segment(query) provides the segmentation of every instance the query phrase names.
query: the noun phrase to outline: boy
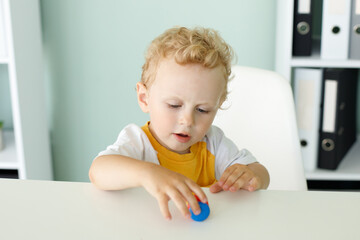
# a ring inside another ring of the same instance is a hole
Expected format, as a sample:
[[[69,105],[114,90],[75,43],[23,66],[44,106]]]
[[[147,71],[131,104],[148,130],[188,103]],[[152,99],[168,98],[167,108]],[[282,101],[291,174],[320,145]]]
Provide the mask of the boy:
[[[242,189],[253,191],[259,189],[266,189],[269,183],[269,176],[267,170],[245,149],[239,151],[235,145],[224,136],[223,132],[212,124],[217,111],[225,100],[227,95],[227,84],[231,71],[232,50],[214,30],[201,28],[189,29],[182,27],[167,30],[152,42],[147,53],[142,75],[141,82],[137,83],[137,92],[138,102],[142,111],[150,114],[150,121],[141,128],[131,123],[121,131],[116,142],[98,155],[93,162],[89,172],[90,181],[103,190],[118,190],[133,187],[142,186],[157,199],[161,212],[166,219],[172,219],[168,207],[168,200],[172,200],[185,217],[189,218],[190,214],[186,204],[188,202],[195,214],[200,214],[200,208],[192,193],[196,194],[203,203],[208,200],[200,187],[210,187],[210,191],[214,193],[224,190],[235,191]]]

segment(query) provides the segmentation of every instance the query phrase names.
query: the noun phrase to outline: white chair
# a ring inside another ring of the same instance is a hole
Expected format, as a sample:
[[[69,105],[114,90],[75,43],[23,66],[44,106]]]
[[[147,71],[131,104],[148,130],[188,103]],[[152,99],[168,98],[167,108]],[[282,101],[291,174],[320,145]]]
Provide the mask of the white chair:
[[[234,77],[229,84],[229,92],[228,99],[224,104],[225,110],[219,110],[216,118],[213,124],[218,126],[224,131],[226,136],[235,142],[239,148],[246,148],[268,169],[270,176],[270,184],[268,189],[277,190],[307,190],[307,186],[301,157],[300,146],[296,122],[294,102],[291,88],[289,82],[277,73],[270,71],[254,68],[238,66],[233,66],[232,71]]]

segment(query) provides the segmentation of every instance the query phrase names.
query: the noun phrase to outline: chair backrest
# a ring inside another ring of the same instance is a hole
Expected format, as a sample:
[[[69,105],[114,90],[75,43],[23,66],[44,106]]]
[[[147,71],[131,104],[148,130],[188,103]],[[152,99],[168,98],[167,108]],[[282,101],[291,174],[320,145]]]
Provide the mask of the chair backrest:
[[[226,136],[232,140],[240,148],[246,148],[268,169],[270,176],[270,184],[268,189],[277,190],[307,190],[307,186],[301,157],[301,153],[295,114],[294,102],[291,88],[289,82],[277,73],[270,71],[254,68],[238,66],[232,68],[233,79],[229,83],[229,92],[228,99],[224,104],[225,110],[219,110],[217,116],[214,121],[214,125],[219,126],[224,132]]]

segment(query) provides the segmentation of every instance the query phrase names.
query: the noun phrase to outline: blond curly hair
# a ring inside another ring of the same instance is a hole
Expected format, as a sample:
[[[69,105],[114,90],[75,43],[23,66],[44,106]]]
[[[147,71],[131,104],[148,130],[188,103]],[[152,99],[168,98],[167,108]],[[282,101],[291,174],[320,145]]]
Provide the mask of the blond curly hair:
[[[219,66],[223,67],[224,78],[226,82],[225,84],[224,91],[221,97],[221,103],[225,101],[228,93],[227,86],[231,72],[231,65],[234,54],[232,49],[220,36],[215,30],[207,28],[198,27],[191,29],[183,27],[176,27],[167,30],[152,41],[145,55],[145,63],[142,67],[142,72],[141,81],[146,87],[150,87],[156,77],[156,72],[160,61],[165,58],[174,58],[177,63],[183,65],[191,63],[196,63],[201,64],[205,67],[211,69]]]

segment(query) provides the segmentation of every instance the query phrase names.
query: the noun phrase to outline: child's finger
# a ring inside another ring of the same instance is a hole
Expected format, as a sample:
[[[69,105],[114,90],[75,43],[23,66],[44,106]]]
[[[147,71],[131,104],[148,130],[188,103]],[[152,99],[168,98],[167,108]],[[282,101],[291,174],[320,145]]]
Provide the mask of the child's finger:
[[[162,196],[164,197],[160,197],[158,200],[159,207],[161,212],[165,219],[170,220],[171,220],[171,215],[169,210],[168,205],[169,198],[166,196]]]
[[[230,190],[230,189],[234,184],[235,183],[240,179],[241,179],[242,175],[244,174],[244,170],[241,168],[234,168],[234,169],[231,174],[227,179],[223,186],[223,189],[226,190]]]
[[[235,169],[235,167],[234,167],[235,165],[229,167],[228,167],[223,173],[220,179],[219,180],[219,186],[223,187],[227,181],[230,175],[231,177],[232,173]]]
[[[180,193],[182,193],[184,200],[188,203],[192,210],[196,215],[200,213],[201,211],[200,207],[197,200],[193,194],[188,187],[189,186],[184,185],[184,186],[178,186]]]
[[[243,172],[241,176],[240,175],[236,181],[235,181],[233,185],[229,187],[229,190],[233,192],[237,191],[242,188],[243,188],[248,185],[253,176],[253,175],[248,172]]]
[[[184,198],[181,193],[177,191],[174,191],[169,194],[170,197],[174,202],[176,206],[183,215],[186,218],[190,218],[190,213],[188,209],[185,201]]]
[[[242,188],[245,184],[245,183],[244,179],[240,178],[238,180],[234,182],[234,184],[229,187],[229,189],[231,192],[235,192]]]
[[[250,180],[248,185],[244,187],[244,189],[249,191],[252,192],[257,190],[258,188],[259,190],[259,183],[258,181],[255,177]]]
[[[202,189],[194,182],[192,181],[190,181],[187,183],[191,191],[194,192],[197,197],[204,203],[208,202],[207,196],[206,195]]]
[[[218,183],[220,182],[217,182],[211,186],[210,187],[210,192],[215,193],[219,192],[223,190],[222,186]]]

